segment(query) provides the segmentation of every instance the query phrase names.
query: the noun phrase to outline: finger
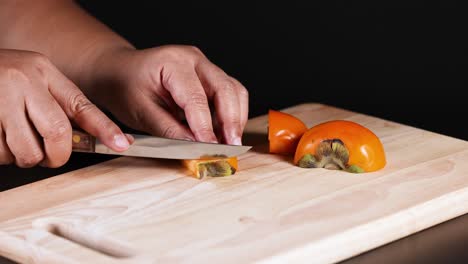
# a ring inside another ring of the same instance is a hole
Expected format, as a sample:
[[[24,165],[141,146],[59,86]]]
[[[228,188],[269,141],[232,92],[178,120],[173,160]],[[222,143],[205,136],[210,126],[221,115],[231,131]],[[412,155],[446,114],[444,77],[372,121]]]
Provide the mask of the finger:
[[[163,108],[159,105],[154,103],[148,99],[146,99],[141,102],[141,110],[139,114],[141,122],[144,126],[143,125],[143,130],[153,135],[169,138],[181,139],[194,141],[195,137],[191,131],[187,127],[183,125],[177,120],[173,114],[169,113]]]
[[[134,143],[135,139],[132,135],[128,134],[125,134],[126,137],[130,144],[130,145]]]
[[[60,167],[66,163],[71,155],[72,147],[72,132],[71,125],[65,113],[52,96],[45,89],[31,89],[30,94],[26,98],[25,103],[28,116],[35,128],[42,138],[44,147],[45,157],[41,164],[43,166],[54,168]]]
[[[196,68],[198,75],[204,86],[206,92],[209,97],[213,98],[216,111],[217,118],[222,128],[223,137],[229,145],[230,144],[241,145],[241,136],[242,132],[241,123],[241,116],[240,101],[237,84],[226,74],[220,69],[209,61],[199,63]]]
[[[162,73],[162,82],[164,86],[169,92],[174,100],[184,111],[186,118],[191,130],[194,135],[196,140],[206,142],[218,143],[216,137],[213,131],[212,120],[210,110],[208,103],[208,99],[198,77],[192,68],[186,68],[185,65],[172,70],[167,68]]]
[[[88,99],[75,85],[52,66],[53,73],[49,77],[49,89],[52,95],[65,112],[67,116],[83,129],[100,140],[104,144],[115,151],[124,151],[128,148],[130,144],[127,138],[116,124],[113,122]]]
[[[29,168],[34,166],[41,162],[44,158],[44,154],[37,133],[33,128],[27,118],[25,112],[25,107],[23,105],[18,108],[14,109],[15,115],[8,116],[4,123],[4,128],[6,136],[6,142],[15,159],[16,165],[22,168]]]
[[[66,112],[68,117],[76,122],[77,125],[97,138],[107,146],[116,151],[124,151],[128,149],[130,144],[127,137],[114,122],[110,120],[107,116],[85,97],[86,96],[75,88],[74,91],[70,91],[69,95],[67,96],[68,100],[66,108]],[[63,100],[67,100],[64,97]]]
[[[10,150],[6,142],[6,136],[4,132],[1,123],[0,125],[0,165],[5,165],[10,164],[14,162],[14,156],[12,155]]]
[[[232,81],[237,84],[238,93],[239,97],[240,107],[241,113],[240,117],[241,121],[241,127],[242,131],[243,131],[248,120],[249,110],[249,95],[248,91],[239,81],[234,78],[230,77]]]

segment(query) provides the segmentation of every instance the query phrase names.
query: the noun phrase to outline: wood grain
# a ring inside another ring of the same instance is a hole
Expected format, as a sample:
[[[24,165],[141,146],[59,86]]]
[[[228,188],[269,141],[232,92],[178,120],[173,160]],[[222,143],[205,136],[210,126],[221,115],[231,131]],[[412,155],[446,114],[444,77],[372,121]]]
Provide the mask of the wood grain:
[[[244,137],[244,144],[255,145],[251,151],[239,157],[239,171],[233,176],[200,180],[189,177],[178,161],[134,158],[121,158],[0,193],[0,255],[22,262],[35,263],[214,263],[334,263],[468,212],[468,142],[369,116],[320,104],[303,104],[283,110],[304,120],[309,127],[327,120],[344,119],[357,122],[369,128],[381,138],[387,154],[388,164],[383,170],[373,173],[357,174],[321,169],[304,169],[293,166],[289,157],[267,154],[267,117],[263,116],[249,120]]]

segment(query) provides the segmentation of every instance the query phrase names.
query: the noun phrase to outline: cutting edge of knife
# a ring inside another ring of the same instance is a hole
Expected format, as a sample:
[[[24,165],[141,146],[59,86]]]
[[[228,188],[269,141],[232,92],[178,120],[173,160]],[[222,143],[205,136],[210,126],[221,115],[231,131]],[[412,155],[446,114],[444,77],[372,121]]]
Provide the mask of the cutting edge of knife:
[[[172,159],[197,159],[209,156],[236,156],[244,154],[252,148],[252,146],[242,145],[236,145],[202,142],[178,139],[174,139],[142,135],[132,135],[135,139],[135,141],[128,150],[121,152],[116,152],[110,149],[97,139],[96,138],[94,150],[95,153],[127,156]],[[187,148],[185,153],[174,150],[178,148]],[[197,151],[196,147],[201,147],[205,146],[209,148],[207,150],[199,149]],[[143,144],[145,140],[153,144],[152,146]],[[161,153],[164,149],[167,153]]]
[[[137,134],[132,134],[135,140],[126,151],[121,152],[117,152],[110,149],[97,139],[85,132],[73,130],[73,139],[72,148],[74,152],[83,152],[127,156],[148,157],[174,159],[196,159],[208,156],[237,156],[243,154],[252,148],[252,146],[223,144],[193,141],[181,139],[175,139]],[[180,152],[177,148],[186,148],[184,152]],[[167,150],[167,153],[162,152]],[[149,156],[147,153],[151,153]]]

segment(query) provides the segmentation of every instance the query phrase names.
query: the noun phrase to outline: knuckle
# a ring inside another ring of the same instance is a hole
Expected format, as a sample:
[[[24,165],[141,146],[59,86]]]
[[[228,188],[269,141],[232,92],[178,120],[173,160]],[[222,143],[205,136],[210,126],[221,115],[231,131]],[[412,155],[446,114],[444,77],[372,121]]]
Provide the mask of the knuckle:
[[[28,76],[22,68],[13,66],[1,70],[1,76],[0,78],[8,80],[15,81],[13,82],[29,83],[30,81]]]
[[[179,46],[169,45],[171,46],[167,46],[162,49],[164,53],[165,58],[170,62],[172,61],[176,61],[180,60],[183,56],[182,55],[181,49]]]
[[[168,138],[176,138],[178,133],[178,131],[177,127],[173,126],[168,126],[164,128],[162,132],[162,136]]]
[[[173,68],[177,68],[172,66],[170,62],[169,64],[167,64],[161,69],[160,76],[156,77],[152,77],[153,82],[154,84],[158,84],[158,82],[160,82],[166,87],[171,87],[171,83],[173,83],[174,79],[174,72]]]
[[[198,108],[198,109],[203,108],[207,108],[208,106],[208,102],[207,98],[205,94],[198,92],[194,92],[196,93],[191,94],[189,103],[194,106]]]
[[[236,86],[234,82],[230,80],[228,80],[228,81],[224,83],[223,88],[227,93],[231,94],[235,94],[237,91],[237,90]]]
[[[240,120],[239,116],[236,116],[235,118],[231,120],[230,127],[234,130],[238,129],[238,128],[242,127],[242,122]]]
[[[96,122],[96,127],[99,127],[98,136],[110,142],[114,140],[114,136],[122,133],[118,126],[111,120],[108,118],[104,116],[103,118],[99,118]]]
[[[32,63],[30,65],[32,70],[36,73],[37,73],[40,78],[44,83],[46,79],[46,70],[51,64],[51,63],[47,56],[44,55],[40,53],[35,52],[31,52],[29,57],[30,61],[28,62]]]
[[[17,157],[17,165],[24,168],[28,168],[32,167],[36,165],[44,159],[44,155],[42,152],[42,151],[36,149],[31,151],[26,155],[23,155],[19,157]]]
[[[46,70],[51,64],[50,59],[49,61],[48,57],[40,53],[34,52],[32,52],[31,58],[33,69],[37,72],[41,79],[45,82],[46,76]]]
[[[245,87],[241,86],[239,86],[238,91],[238,92],[240,96],[248,98],[249,97],[249,93],[247,89]]]
[[[99,127],[102,127],[104,132],[105,130],[108,135],[113,135],[121,133],[120,132],[119,128],[109,119],[107,117],[103,117],[105,118],[100,119],[98,123],[99,123]]]
[[[37,66],[41,67],[49,65],[51,63],[47,56],[44,55],[40,53],[36,52],[32,52],[31,59],[32,63]]]
[[[62,139],[71,133],[71,126],[68,120],[64,119],[53,122],[53,123],[45,133],[44,136],[43,134],[44,139],[55,141],[58,141]]]
[[[236,114],[232,113],[225,117],[225,119],[220,119],[219,122],[223,127],[228,129],[231,128],[236,128],[241,126],[241,119],[239,114]]]
[[[208,135],[213,134],[213,131],[211,126],[206,123],[202,124],[201,124],[195,129],[194,133],[198,135]]]
[[[75,117],[81,114],[94,108],[95,108],[95,105],[90,101],[88,99],[83,93],[77,93],[71,97],[69,104],[69,109],[73,117],[74,116]]]
[[[47,83],[46,78],[46,70],[44,66],[42,65],[40,65],[36,64],[34,68],[40,79],[41,80],[42,80],[43,85]]]
[[[51,64],[48,58],[40,53],[32,52],[26,52],[24,56],[19,60],[13,61],[7,65],[0,66],[0,78],[7,80],[24,83],[31,83],[31,75],[37,77],[36,73],[38,73],[41,78],[45,76],[45,70],[47,66]]]
[[[199,48],[195,46],[190,45],[186,47],[188,48],[188,49],[193,52],[197,54],[203,54],[200,48]]]
[[[188,58],[189,61],[190,60],[200,56],[201,55],[203,55],[202,51],[197,47],[196,46],[186,45],[169,45],[164,47],[163,46],[163,50],[165,55],[168,60],[168,61],[181,62],[186,63]]]
[[[232,77],[230,77],[228,78],[232,81],[231,82],[235,84],[238,90],[238,93],[243,96],[247,96],[249,95],[248,91],[242,83],[236,79]]]

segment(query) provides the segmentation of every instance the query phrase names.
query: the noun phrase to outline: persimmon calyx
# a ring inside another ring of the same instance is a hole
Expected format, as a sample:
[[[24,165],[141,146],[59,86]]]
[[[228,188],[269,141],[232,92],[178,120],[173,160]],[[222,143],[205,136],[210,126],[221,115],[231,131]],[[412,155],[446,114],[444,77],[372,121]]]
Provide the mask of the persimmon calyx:
[[[190,170],[193,176],[199,179],[202,179],[207,176],[212,177],[220,177],[229,176],[235,174],[238,168],[237,157],[213,156],[208,157],[203,157],[199,159],[191,160],[183,160],[183,163],[186,168]]]
[[[357,165],[348,165],[349,157],[349,152],[344,143],[339,139],[328,139],[323,141],[318,145],[314,154],[310,153],[305,154],[298,162],[298,166],[304,168],[322,168],[334,170],[344,170],[350,172],[357,173],[361,173],[365,171]]]
[[[235,174],[236,170],[228,161],[224,160],[220,160],[216,161],[211,161],[203,163],[199,163],[198,166],[199,174],[200,178],[203,178],[207,176],[216,177],[220,177],[229,176]]]

